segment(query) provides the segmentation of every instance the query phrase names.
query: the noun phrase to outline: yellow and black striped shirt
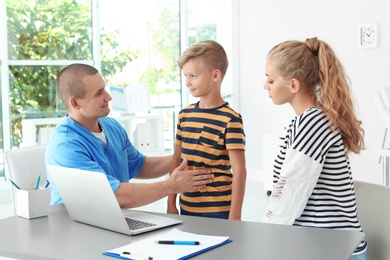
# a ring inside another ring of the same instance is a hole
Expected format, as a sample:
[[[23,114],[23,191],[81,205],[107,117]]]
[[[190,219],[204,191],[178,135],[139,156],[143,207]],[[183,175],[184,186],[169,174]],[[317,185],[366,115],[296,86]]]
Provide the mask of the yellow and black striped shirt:
[[[212,183],[199,191],[191,192],[187,192],[180,195],[180,207],[185,211],[197,213],[205,213],[226,212],[230,211],[232,186],[232,173],[228,150],[239,149],[245,150],[245,135],[243,127],[243,123],[241,115],[235,111],[226,103],[219,107],[211,109],[202,109],[198,107],[198,103],[186,107],[179,112],[175,144],[181,146],[181,159],[188,159],[188,170],[199,169],[210,169],[215,176]]]

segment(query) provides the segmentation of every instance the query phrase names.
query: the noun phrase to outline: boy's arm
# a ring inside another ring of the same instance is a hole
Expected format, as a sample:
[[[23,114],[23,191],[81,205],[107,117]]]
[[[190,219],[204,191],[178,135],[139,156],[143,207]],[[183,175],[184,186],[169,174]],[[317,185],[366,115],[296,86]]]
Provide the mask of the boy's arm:
[[[246,178],[247,174],[246,167],[245,155],[245,151],[240,149],[235,149],[233,150],[229,150],[229,154],[230,160],[232,166],[233,178],[232,187],[232,191],[231,208],[229,216],[229,220],[241,220],[242,207],[244,198],[246,183]]]
[[[178,194],[170,194],[172,195],[168,195],[167,202],[167,213],[172,214],[179,214],[179,212],[176,205],[177,195]],[[170,169],[170,173],[172,173],[174,169],[180,165],[181,153],[181,146],[179,145],[175,145],[175,148],[173,156],[171,162]]]

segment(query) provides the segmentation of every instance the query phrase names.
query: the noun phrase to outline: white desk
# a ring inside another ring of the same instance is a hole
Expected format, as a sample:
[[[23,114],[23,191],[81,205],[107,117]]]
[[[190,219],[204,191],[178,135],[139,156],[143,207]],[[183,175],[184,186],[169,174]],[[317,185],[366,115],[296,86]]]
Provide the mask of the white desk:
[[[364,237],[364,233],[347,231],[266,224],[253,222],[237,221],[170,215],[172,217],[182,219],[185,223],[174,226],[181,230],[208,235],[229,236],[232,242],[197,256],[192,259],[264,259],[279,260],[283,259],[318,260],[327,260],[331,259],[346,260]],[[99,259],[112,260],[113,258],[101,255],[105,251],[110,250],[157,234],[160,230],[132,237],[90,226],[72,221],[63,205],[50,206],[48,217],[27,220],[16,216],[0,220],[0,256],[12,257],[19,259]],[[170,227],[163,230],[174,228]]]

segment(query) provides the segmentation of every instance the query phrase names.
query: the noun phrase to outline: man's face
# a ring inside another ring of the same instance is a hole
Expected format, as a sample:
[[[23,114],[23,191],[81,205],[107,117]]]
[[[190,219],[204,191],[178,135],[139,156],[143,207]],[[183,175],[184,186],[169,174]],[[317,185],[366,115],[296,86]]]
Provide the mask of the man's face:
[[[84,118],[93,118],[95,119],[106,116],[110,113],[109,102],[113,99],[110,95],[106,90],[106,84],[104,80],[101,75],[98,73],[94,75],[85,76],[83,80],[86,92],[84,98],[75,99],[80,107],[79,111]]]

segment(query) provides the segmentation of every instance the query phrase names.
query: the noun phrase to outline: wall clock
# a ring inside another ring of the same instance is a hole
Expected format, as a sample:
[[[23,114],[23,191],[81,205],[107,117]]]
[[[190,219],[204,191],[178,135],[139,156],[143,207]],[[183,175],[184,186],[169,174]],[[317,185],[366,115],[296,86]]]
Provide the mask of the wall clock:
[[[377,47],[378,41],[378,28],[377,24],[373,23],[374,24],[369,24],[360,26],[360,31],[359,29],[360,37],[360,47],[365,48],[373,48]]]

